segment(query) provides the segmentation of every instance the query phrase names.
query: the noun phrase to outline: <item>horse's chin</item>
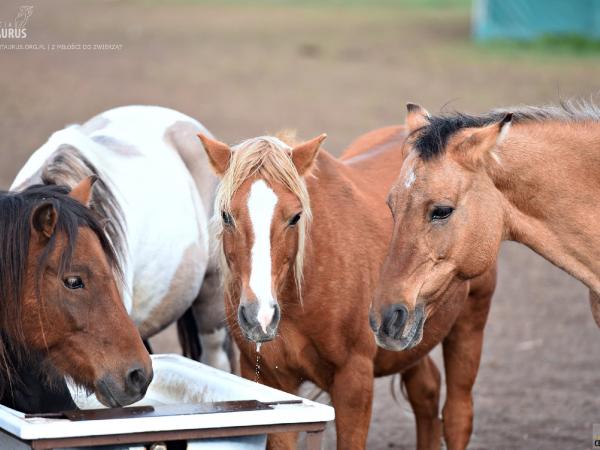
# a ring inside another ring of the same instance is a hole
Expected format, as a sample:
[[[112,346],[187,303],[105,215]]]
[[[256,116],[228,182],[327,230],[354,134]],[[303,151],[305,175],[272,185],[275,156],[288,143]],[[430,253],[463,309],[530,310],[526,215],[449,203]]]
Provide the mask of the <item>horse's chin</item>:
[[[242,332],[245,338],[249,341],[258,344],[260,344],[272,341],[276,338],[277,334],[277,330],[276,329],[269,333],[265,333],[260,329],[256,329],[248,331],[242,328]]]
[[[278,329],[277,325],[267,327],[266,331],[259,325],[251,327],[245,326],[238,322],[239,327],[245,339],[251,342],[256,344],[260,344],[272,341],[277,337]]]
[[[379,347],[383,349],[396,352],[401,351],[409,350],[417,346],[422,340],[422,333],[419,336],[412,339],[405,339],[403,338],[398,340],[390,338],[386,336],[382,336],[376,335],[376,342]]]
[[[145,395],[145,391],[134,394],[127,393],[123,390],[119,388],[109,379],[101,378],[96,384],[94,392],[99,402],[106,406],[111,408],[128,406],[142,399]]]
[[[99,389],[93,391],[98,401],[103,405],[109,408],[112,408],[125,406],[117,401],[110,392],[103,391]]]

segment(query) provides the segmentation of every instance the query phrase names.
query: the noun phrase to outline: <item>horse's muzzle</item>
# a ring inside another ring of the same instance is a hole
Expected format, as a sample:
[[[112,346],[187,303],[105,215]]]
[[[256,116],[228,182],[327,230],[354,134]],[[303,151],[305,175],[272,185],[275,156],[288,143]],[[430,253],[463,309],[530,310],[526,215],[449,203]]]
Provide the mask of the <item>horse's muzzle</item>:
[[[243,334],[249,340],[258,343],[270,341],[276,337],[281,314],[280,313],[280,307],[276,303],[272,305],[273,310],[272,317],[270,317],[270,323],[264,323],[264,319],[259,317],[260,311],[258,302],[241,303],[238,309],[238,322]]]
[[[112,375],[106,375],[99,380],[95,386],[95,392],[98,400],[106,406],[113,407],[120,407],[129,405],[143,398],[153,377],[153,373],[152,369],[148,370],[140,366],[133,366],[128,369],[124,377],[118,380]]]
[[[412,312],[403,304],[393,304],[384,309],[381,315],[382,319],[379,325],[371,313],[370,318],[370,324],[375,336],[378,346],[387,350],[398,351],[407,350],[416,346],[421,342],[423,334],[423,328],[425,320],[424,305],[420,303]]]

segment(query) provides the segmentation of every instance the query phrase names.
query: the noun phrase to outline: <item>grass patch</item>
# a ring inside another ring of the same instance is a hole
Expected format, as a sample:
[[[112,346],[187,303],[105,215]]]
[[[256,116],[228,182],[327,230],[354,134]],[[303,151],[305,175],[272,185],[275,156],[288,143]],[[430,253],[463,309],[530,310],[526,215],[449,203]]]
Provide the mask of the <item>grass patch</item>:
[[[552,35],[547,35],[530,41],[518,40],[495,40],[477,43],[477,48],[511,57],[525,57],[532,56],[549,57],[562,56],[585,57],[598,57],[600,54],[600,40],[591,39],[578,35],[564,35],[560,36]]]

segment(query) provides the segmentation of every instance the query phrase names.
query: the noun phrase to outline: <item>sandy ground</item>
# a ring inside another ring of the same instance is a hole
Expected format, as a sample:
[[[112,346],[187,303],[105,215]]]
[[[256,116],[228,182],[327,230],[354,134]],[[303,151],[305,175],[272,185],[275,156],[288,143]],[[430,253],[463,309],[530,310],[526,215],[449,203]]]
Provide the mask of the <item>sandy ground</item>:
[[[469,21],[467,11],[450,9],[351,7],[346,9],[327,7],[243,6],[187,1],[173,2],[55,1],[31,1],[35,9],[28,25],[28,39],[9,43],[46,45],[51,50],[0,50],[0,186],[6,188],[31,151],[41,145],[51,132],[71,122],[81,121],[107,108],[131,103],[158,104],[176,108],[197,118],[222,139],[230,142],[284,127],[296,127],[303,137],[328,132],[327,148],[337,154],[358,134],[373,128],[403,121],[405,101],[418,101],[435,112],[451,101],[449,108],[476,112],[502,105],[556,101],[561,96],[591,95],[600,89],[600,58],[520,52],[501,52],[475,47],[468,41]],[[597,385],[600,380],[600,334],[590,315],[584,287],[522,246],[506,243],[501,254],[499,284],[488,325],[481,370],[475,389],[475,427],[471,445],[472,449],[575,449],[591,447],[592,423],[600,423],[600,398]],[[395,405],[389,393],[390,379],[378,379],[369,449],[414,448],[414,423],[405,401]],[[52,45],[115,44],[118,50],[52,50]],[[177,350],[171,329],[153,339],[156,348],[163,351]],[[0,22],[12,20],[21,1],[3,1],[0,5]]]

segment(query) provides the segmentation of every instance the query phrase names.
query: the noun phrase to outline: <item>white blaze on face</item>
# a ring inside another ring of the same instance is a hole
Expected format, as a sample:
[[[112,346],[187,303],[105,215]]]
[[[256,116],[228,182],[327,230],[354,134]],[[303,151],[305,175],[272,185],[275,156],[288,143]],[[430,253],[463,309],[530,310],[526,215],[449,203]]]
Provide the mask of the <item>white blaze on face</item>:
[[[265,334],[273,318],[275,301],[272,294],[271,253],[270,231],[274,212],[278,199],[272,189],[262,180],[257,180],[251,187],[248,199],[248,209],[254,235],[254,239],[251,252],[250,271],[250,287],[256,296],[259,303],[258,320]]]

